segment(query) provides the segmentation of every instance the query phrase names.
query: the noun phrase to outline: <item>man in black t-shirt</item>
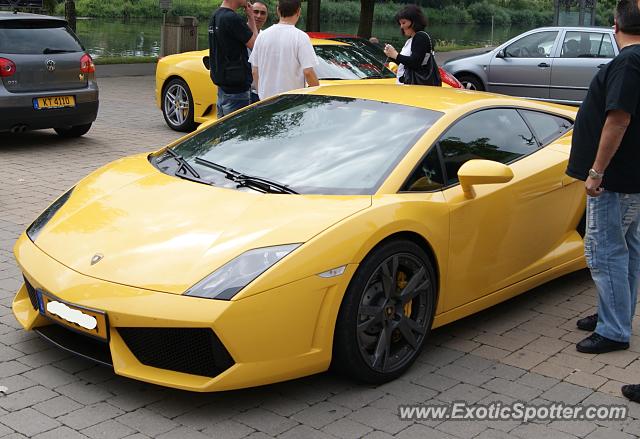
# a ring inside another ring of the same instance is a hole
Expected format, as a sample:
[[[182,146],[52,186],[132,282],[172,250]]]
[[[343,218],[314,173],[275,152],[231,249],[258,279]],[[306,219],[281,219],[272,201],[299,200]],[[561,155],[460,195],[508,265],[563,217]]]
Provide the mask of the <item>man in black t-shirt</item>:
[[[251,68],[248,62],[248,55],[247,48],[252,49],[258,33],[252,8],[248,0],[224,0],[219,8],[212,15],[209,25],[210,72],[213,83],[218,87],[217,102],[217,116],[220,118],[234,111],[250,104],[250,88],[252,81]],[[246,21],[234,11],[240,7],[244,8],[247,15]]]
[[[634,315],[640,278],[640,175],[638,168],[640,161],[640,10],[636,0],[621,0],[617,5],[615,17],[615,36],[621,51],[610,63],[602,67],[592,81],[587,95],[578,112],[574,128],[572,146],[567,171],[568,175],[584,181],[587,196],[585,256],[598,292],[598,313],[577,321],[578,328],[595,332],[575,345],[579,352],[601,353],[628,348],[631,331],[631,323]]]

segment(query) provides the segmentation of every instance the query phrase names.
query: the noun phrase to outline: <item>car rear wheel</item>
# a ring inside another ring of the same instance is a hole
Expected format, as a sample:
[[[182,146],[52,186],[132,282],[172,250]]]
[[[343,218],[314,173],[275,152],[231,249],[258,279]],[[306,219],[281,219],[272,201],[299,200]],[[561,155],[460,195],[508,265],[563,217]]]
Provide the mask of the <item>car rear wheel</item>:
[[[92,125],[91,123],[87,124],[68,127],[59,127],[54,129],[59,136],[66,138],[73,138],[82,136],[88,132]]]
[[[417,244],[406,240],[396,240],[385,243],[370,253],[357,270],[348,288],[340,308],[334,336],[332,368],[355,379],[369,383],[382,383],[395,379],[408,369],[420,353],[431,327],[435,311],[436,297],[436,281],[433,266],[428,256]]]
[[[469,90],[484,91],[485,89],[480,79],[473,75],[464,74],[456,77],[462,84],[464,88]]]
[[[165,85],[162,95],[162,110],[164,118],[168,126],[176,131],[187,132],[191,131],[195,128],[194,117],[193,98],[190,90],[186,82],[181,79],[174,78]]]

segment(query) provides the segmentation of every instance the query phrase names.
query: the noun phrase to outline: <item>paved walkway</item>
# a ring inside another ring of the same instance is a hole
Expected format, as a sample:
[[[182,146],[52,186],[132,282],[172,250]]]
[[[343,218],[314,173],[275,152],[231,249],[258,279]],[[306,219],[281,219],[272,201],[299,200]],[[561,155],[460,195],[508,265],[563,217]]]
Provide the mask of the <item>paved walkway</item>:
[[[179,136],[167,128],[153,101],[154,80],[150,76],[102,78],[100,116],[88,135],[78,140],[60,140],[51,130],[18,135],[0,134],[0,386],[6,387],[6,395],[0,397],[0,437],[75,438],[135,438],[156,437],[164,439],[233,438],[263,439],[272,437],[302,439],[327,438],[457,438],[461,439],[540,438],[562,439],[579,437],[614,439],[640,437],[640,405],[630,403],[630,418],[621,422],[535,422],[403,421],[398,418],[398,405],[407,403],[440,404],[458,400],[479,403],[522,400],[540,404],[559,402],[574,404],[627,404],[618,391],[623,383],[640,382],[640,342],[636,329],[628,351],[595,356],[577,353],[572,345],[586,334],[575,329],[575,318],[594,312],[594,288],[586,271],[571,274],[477,315],[436,330],[418,361],[404,377],[382,386],[362,386],[328,373],[260,388],[214,394],[196,394],[158,387],[116,376],[111,370],[71,356],[19,328],[10,310],[11,299],[21,283],[21,275],[12,256],[12,247],[19,234],[51,201],[92,170],[122,156],[154,150]]]

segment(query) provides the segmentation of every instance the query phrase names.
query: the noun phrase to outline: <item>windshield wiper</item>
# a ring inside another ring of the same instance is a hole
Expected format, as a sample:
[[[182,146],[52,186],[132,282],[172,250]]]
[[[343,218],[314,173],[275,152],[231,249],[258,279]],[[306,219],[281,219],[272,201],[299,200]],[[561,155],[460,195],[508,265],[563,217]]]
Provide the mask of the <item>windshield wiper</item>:
[[[258,177],[243,175],[238,178],[234,181],[241,186],[252,187],[264,190],[266,192],[272,192],[293,194],[297,194],[299,193],[288,187],[289,186],[271,180],[260,177]]]
[[[223,173],[229,179],[233,181],[237,178],[241,176],[242,174],[230,168],[224,166],[199,157],[195,157],[195,163],[208,167]]]
[[[188,180],[197,182],[201,183],[212,184],[202,179],[198,172],[180,155],[174,151],[170,147],[163,151],[173,157],[178,164],[178,166],[174,174],[175,176],[183,178]]]
[[[71,53],[76,52],[76,50],[60,49],[45,48],[43,51],[43,54],[47,54],[64,53]]]
[[[251,187],[259,189],[265,192],[270,192],[296,194],[298,193],[287,186],[269,179],[244,174],[224,166],[196,156],[195,162],[223,173],[230,180],[236,183],[240,186]]]

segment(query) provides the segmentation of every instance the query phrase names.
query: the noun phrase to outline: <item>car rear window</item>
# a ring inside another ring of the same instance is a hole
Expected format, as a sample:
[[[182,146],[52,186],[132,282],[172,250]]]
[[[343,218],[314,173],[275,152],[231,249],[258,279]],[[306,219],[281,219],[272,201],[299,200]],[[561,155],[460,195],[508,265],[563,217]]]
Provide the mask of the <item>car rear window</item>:
[[[83,51],[83,47],[72,32],[64,22],[51,20],[7,20],[5,21],[0,21],[0,54],[43,54],[73,52],[79,52]]]

